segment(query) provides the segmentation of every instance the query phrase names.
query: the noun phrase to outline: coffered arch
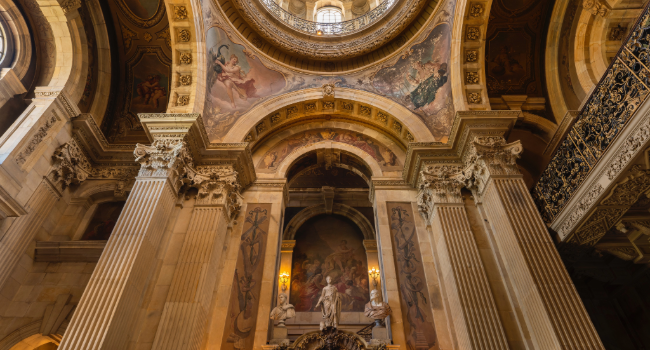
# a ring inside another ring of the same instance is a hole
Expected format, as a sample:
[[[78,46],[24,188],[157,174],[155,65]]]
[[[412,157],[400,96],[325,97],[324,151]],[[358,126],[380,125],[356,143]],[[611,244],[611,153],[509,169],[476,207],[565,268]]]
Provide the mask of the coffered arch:
[[[258,173],[258,178],[268,177],[279,178],[285,178],[292,165],[306,154],[317,150],[324,149],[334,151],[345,152],[354,156],[358,159],[363,162],[363,165],[368,167],[372,173],[372,177],[385,176],[378,162],[368,154],[357,148],[340,142],[325,141],[312,144],[308,146],[302,147],[289,154],[277,167],[275,173],[270,174]]]
[[[268,100],[256,106],[237,120],[223,139],[222,142],[239,142],[246,140],[248,136],[257,137],[257,133],[250,134],[261,122],[271,128],[271,118],[279,113],[282,120],[287,120],[287,114],[293,114],[289,108],[296,107],[296,113],[300,112],[298,105],[305,111],[307,103],[314,103],[314,110],[321,107],[323,112],[327,113],[324,107],[326,102],[334,102],[334,107],[330,109],[333,113],[337,111],[349,116],[359,116],[369,120],[377,120],[379,113],[386,114],[386,124],[397,132],[405,144],[412,141],[423,142],[429,142],[436,141],[430,131],[421,119],[411,111],[387,98],[371,93],[359,90],[336,87],[334,94],[335,98],[329,99],[324,97],[323,88],[313,88],[287,93]],[[351,102],[355,104],[354,109],[350,112],[345,112],[343,102]],[[370,108],[369,115],[365,113],[363,107]],[[252,137],[249,141],[253,141]]]

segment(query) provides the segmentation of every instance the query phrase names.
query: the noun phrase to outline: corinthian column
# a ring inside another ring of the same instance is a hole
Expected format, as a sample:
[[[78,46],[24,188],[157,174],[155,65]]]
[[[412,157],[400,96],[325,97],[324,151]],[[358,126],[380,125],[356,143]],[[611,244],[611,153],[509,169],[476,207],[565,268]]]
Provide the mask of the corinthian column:
[[[473,191],[476,199],[483,202],[487,220],[493,229],[495,242],[498,248],[496,252],[504,266],[504,277],[512,287],[512,299],[521,309],[523,316],[518,321],[535,349],[604,349],[600,340],[557,252],[550,236],[538,212],[516,165],[516,161],[523,149],[519,141],[507,145],[503,137],[478,136],[470,138],[469,144],[464,147],[463,161],[465,168],[463,175],[465,185]]]
[[[420,174],[418,205],[426,223],[431,222],[434,244],[440,263],[441,276],[445,287],[450,308],[450,312],[460,349],[509,349],[485,271],[464,205],[461,190],[463,184],[458,175],[461,170],[460,166],[442,166],[427,166]]]
[[[180,185],[192,163],[191,155],[183,139],[198,115],[181,116],[173,115],[167,118],[162,114],[149,124],[164,124],[157,127],[147,126],[154,140],[151,146],[137,144],[134,154],[141,167],[138,177],[101,257],[85,290],[60,346],[62,350],[76,349],[80,350],[101,349],[126,349],[131,336],[134,321],[140,309],[140,304],[148,280],[153,270],[156,254],[166,225],[175,203]],[[151,130],[163,130],[160,134]]]
[[[236,172],[230,167],[203,167],[192,181],[199,189],[189,226],[180,254],[178,264],[174,273],[154,342],[153,348],[162,350],[199,349],[208,323],[211,302],[218,274],[216,272],[222,255],[228,226],[239,213],[240,204],[239,185]]]

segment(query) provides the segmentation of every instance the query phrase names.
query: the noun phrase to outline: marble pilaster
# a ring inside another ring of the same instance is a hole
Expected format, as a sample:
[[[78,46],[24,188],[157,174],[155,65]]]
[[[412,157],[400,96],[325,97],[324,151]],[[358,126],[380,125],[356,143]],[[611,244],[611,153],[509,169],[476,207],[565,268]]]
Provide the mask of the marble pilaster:
[[[182,179],[193,163],[189,150],[183,139],[197,117],[182,117],[174,116],[172,121],[173,127],[165,127],[165,133],[155,134],[155,120],[146,125],[150,134],[154,134],[152,146],[137,144],[134,154],[141,167],[139,174],[103,253],[95,269],[60,345],[60,349],[125,349],[132,336],[132,325],[137,316],[142,298],[155,264],[155,256],[160,244],[163,233],[174,206]],[[162,123],[170,123],[162,114],[158,119]]]
[[[200,188],[174,274],[153,345],[154,349],[199,349],[208,323],[212,295],[218,276],[216,272],[220,263],[228,227],[233,219],[239,214],[239,185],[233,172],[219,175],[216,171],[209,177],[200,175],[193,178],[193,184]],[[235,206],[231,205],[231,200],[236,201]]]
[[[470,139],[463,158],[465,167],[463,174],[465,185],[472,190],[476,199],[482,202],[488,223],[492,228],[494,242],[498,248],[495,252],[505,266],[505,276],[514,291],[511,296],[525,316],[518,320],[525,333],[530,335],[528,340],[535,349],[604,349],[602,344],[558,253],[516,165],[516,161],[523,149],[519,142],[508,144],[500,136],[477,136]]]
[[[508,344],[487,277],[464,205],[461,193],[462,184],[457,177],[460,167],[456,166],[429,166],[421,173],[419,198],[421,211],[425,220],[431,224],[434,244],[439,261],[439,273],[446,290],[450,318],[453,323],[458,343],[461,349],[509,349]]]

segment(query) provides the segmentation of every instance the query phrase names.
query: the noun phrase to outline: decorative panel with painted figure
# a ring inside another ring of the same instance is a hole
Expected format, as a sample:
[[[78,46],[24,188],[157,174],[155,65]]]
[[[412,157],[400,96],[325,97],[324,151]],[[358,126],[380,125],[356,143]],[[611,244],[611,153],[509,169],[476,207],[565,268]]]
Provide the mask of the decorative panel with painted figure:
[[[414,215],[411,204],[407,202],[387,202],[388,215],[390,219],[390,230],[394,254],[395,264],[397,271],[401,302],[408,349],[439,349],[431,306],[430,294],[427,287],[419,244],[414,221]]]
[[[270,221],[269,217],[272,204],[253,204],[249,203],[247,207],[239,249],[229,307],[227,316],[228,320],[226,327],[224,339],[221,349],[227,350],[240,349],[252,349],[261,289],[261,282]]]
[[[369,301],[368,264],[361,231],[351,220],[341,216],[324,214],[314,217],[303,224],[298,230],[295,237],[296,243],[293,251],[290,292],[290,303],[294,305],[297,312],[319,312],[321,307],[315,308],[323,288],[327,285],[326,278],[331,276],[332,282],[342,296],[342,312],[363,312],[365,304]]]

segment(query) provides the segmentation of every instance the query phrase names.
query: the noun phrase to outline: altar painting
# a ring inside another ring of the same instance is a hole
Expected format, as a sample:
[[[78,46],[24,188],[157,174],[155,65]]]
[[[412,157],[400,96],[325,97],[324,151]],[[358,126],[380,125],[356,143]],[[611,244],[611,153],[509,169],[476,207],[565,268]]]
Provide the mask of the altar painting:
[[[342,312],[362,312],[366,303],[369,302],[369,291],[367,258],[363,244],[363,236],[359,228],[353,222],[346,218],[334,215],[320,215],[309,220],[301,226],[296,234],[296,245],[293,252],[290,291],[290,303],[294,305],[296,312],[316,312],[321,310],[315,307],[320,297],[321,291],[327,284],[326,279],[329,275],[332,279],[332,283],[342,295]]]

